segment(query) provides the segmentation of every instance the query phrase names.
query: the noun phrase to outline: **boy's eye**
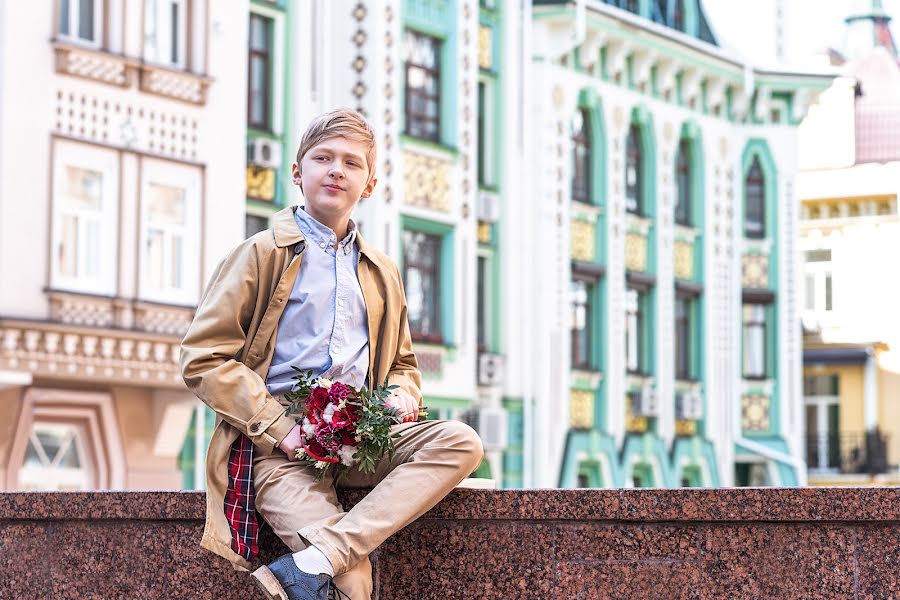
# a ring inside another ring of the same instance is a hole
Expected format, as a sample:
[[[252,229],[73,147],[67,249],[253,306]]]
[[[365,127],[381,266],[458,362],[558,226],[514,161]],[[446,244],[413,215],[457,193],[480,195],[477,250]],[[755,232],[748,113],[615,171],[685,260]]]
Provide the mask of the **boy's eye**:
[[[350,161],[349,160],[348,165],[355,167],[359,166],[356,162],[352,161]]]

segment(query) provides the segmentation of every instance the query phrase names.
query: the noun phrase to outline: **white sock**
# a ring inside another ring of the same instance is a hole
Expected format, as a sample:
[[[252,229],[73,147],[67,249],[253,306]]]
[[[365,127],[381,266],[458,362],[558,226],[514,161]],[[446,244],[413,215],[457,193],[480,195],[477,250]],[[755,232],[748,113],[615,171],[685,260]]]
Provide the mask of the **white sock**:
[[[332,577],[334,576],[334,571],[329,559],[317,548],[312,544],[305,549],[293,554],[293,558],[298,568],[303,572],[314,575],[321,574],[326,574]]]

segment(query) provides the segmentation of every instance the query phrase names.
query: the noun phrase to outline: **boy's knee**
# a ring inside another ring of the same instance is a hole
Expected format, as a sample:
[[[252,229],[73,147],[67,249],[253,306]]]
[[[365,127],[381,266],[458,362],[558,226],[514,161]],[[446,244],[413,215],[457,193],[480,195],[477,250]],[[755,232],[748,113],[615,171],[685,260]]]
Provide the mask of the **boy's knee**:
[[[481,462],[484,456],[483,448],[481,439],[477,432],[470,426],[460,421],[446,421],[444,433],[447,441],[447,446],[455,448],[464,452],[467,456],[471,457],[471,461],[476,468]]]

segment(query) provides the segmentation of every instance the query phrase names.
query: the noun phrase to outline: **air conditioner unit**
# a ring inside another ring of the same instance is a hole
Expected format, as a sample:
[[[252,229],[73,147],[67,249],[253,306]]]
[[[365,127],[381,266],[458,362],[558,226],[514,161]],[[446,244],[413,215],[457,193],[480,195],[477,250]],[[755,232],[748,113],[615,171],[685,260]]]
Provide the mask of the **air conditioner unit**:
[[[485,450],[502,450],[506,448],[508,440],[508,418],[506,410],[502,408],[481,407],[472,409],[461,415],[461,420],[471,426],[479,435]]]
[[[479,386],[494,386],[502,384],[504,375],[505,360],[503,355],[490,353],[479,353],[478,358],[477,381]]]
[[[500,217],[500,197],[498,194],[484,191],[480,191],[478,195],[476,203],[476,217],[478,221],[489,223],[494,223],[498,221]]]
[[[698,420],[703,418],[703,398],[701,392],[694,390],[682,391],[676,393],[675,413],[676,419],[683,420]]]
[[[651,384],[647,384],[642,387],[640,391],[632,395],[632,402],[631,411],[633,416],[640,417],[655,417],[659,416],[659,407],[658,394]]]
[[[280,168],[282,159],[280,142],[263,138],[258,138],[251,140],[248,144],[247,163],[268,168]]]

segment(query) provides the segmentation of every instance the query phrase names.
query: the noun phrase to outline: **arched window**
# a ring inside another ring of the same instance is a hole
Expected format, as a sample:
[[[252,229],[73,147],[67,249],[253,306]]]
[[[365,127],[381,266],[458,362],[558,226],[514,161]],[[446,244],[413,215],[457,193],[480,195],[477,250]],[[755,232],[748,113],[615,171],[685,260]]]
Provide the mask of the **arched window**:
[[[744,184],[745,192],[745,205],[744,226],[745,238],[761,239],[766,237],[765,224],[765,178],[758,157],[754,157],[753,161],[746,175]]]
[[[674,2],[671,26],[676,30],[684,32],[685,30],[685,24],[683,0],[675,0]]]
[[[631,124],[626,143],[626,170],[625,174],[626,192],[626,210],[630,213],[641,215],[643,211],[643,162],[640,127],[636,124]]]
[[[688,139],[682,138],[679,144],[676,160],[676,172],[675,176],[677,189],[675,211],[674,217],[677,224],[688,226],[692,226],[692,180],[690,148],[690,143]]]
[[[572,200],[587,203],[591,203],[591,165],[592,149],[589,131],[589,116],[586,110],[582,109],[576,112],[572,125],[573,157],[572,184]]]

